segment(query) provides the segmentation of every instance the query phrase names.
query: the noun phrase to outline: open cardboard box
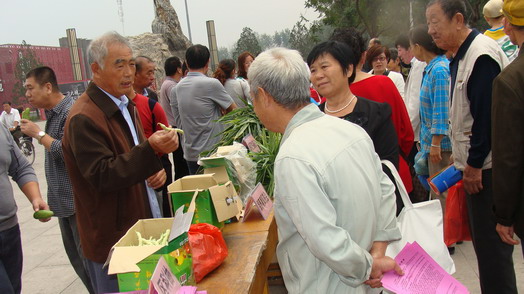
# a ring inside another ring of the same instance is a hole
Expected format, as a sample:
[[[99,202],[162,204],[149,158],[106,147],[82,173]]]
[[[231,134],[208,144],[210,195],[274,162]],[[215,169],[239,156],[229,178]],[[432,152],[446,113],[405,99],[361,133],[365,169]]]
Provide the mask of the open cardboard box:
[[[131,227],[126,233],[113,247],[105,264],[108,268],[108,274],[117,274],[119,287],[119,291],[125,291],[144,290],[148,289],[150,280],[160,257],[163,256],[173,273],[182,285],[190,285],[194,284],[192,268],[192,257],[188,237],[188,231],[193,214],[192,212],[184,214],[179,210],[174,218],[145,219],[140,220]],[[142,237],[147,239],[152,236],[155,240],[168,229],[171,230],[168,246],[152,245],[138,246],[138,238],[136,232],[140,233]]]
[[[242,208],[242,204],[231,182],[224,167],[218,167],[205,170],[206,174],[187,176],[179,179],[168,186],[168,191],[171,209],[175,212],[180,206],[188,207],[192,200],[195,200],[195,211],[193,223],[209,223],[222,229],[225,220],[239,215]],[[197,193],[196,199],[193,199],[194,193]]]
[[[199,163],[204,169],[204,174],[209,173],[218,173],[227,175],[228,180],[232,181],[234,186],[238,192],[240,185],[237,172],[232,162],[228,160],[225,156],[220,156],[215,154],[209,157],[200,158]],[[227,152],[225,151],[234,147],[232,146],[222,146],[218,148],[223,152]],[[214,171],[208,171],[206,170],[216,170]],[[220,172],[215,172],[218,170]]]

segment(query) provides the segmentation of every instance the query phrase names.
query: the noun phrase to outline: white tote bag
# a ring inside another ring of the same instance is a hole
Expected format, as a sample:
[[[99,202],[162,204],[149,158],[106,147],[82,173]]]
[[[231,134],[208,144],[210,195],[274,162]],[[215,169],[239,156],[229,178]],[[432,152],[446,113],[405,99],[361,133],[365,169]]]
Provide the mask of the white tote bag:
[[[443,233],[443,215],[441,205],[439,200],[431,200],[414,204],[412,203],[396,169],[391,162],[384,160],[381,162],[386,165],[390,170],[394,177],[404,204],[404,206],[397,219],[398,225],[402,236],[401,240],[390,243],[387,248],[386,255],[393,258],[403,249],[407,242],[411,243],[415,241],[445,270],[450,274],[455,273],[455,265],[444,242]]]

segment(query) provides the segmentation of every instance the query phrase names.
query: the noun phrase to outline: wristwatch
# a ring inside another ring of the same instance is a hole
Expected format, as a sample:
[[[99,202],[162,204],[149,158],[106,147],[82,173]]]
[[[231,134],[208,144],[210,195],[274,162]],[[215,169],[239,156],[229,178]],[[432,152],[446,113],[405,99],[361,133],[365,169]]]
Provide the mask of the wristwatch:
[[[41,141],[41,139],[47,134],[43,131],[39,131],[37,137],[38,143],[41,144],[42,144]]]

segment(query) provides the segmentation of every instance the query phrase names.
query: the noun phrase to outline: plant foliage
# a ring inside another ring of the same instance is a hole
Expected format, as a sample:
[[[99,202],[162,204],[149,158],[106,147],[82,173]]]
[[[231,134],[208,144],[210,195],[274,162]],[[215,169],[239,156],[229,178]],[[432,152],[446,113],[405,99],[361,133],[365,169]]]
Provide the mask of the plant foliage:
[[[257,165],[257,182],[261,182],[270,195],[273,196],[274,182],[274,162],[280,145],[281,135],[277,133],[271,132],[264,127],[256,115],[251,105],[247,104],[246,107],[236,109],[220,118],[217,122],[225,124],[225,128],[221,135],[221,139],[213,148],[214,152],[221,146],[233,145],[233,142],[241,142],[243,138],[249,134],[253,135],[261,150],[260,153],[249,152],[250,156]]]

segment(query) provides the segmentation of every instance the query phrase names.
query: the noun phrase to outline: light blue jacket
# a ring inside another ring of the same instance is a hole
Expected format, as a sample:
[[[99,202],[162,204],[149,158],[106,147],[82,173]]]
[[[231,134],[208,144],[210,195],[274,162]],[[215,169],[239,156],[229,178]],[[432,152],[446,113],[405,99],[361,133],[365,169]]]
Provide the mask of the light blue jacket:
[[[278,227],[279,243],[277,249],[277,253],[287,290],[291,293],[364,293],[368,286],[362,284],[370,277],[372,258],[369,252],[374,241],[389,241],[401,239],[395,216],[396,206],[393,184],[382,171],[380,160],[376,154],[371,140],[365,131],[355,124],[321,113],[316,105],[310,104],[298,112],[287,126],[275,164],[275,215]]]

